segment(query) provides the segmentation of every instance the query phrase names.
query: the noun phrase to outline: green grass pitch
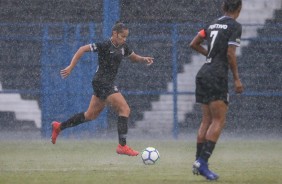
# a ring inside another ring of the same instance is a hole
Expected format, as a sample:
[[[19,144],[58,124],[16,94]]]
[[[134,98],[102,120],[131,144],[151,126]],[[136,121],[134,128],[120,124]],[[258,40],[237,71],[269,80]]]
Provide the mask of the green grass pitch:
[[[0,141],[0,184],[24,184],[33,184],[37,183],[48,184],[122,184],[196,184],[209,183],[201,176],[194,176],[191,171],[191,166],[194,160],[195,148],[195,140],[141,140],[128,140],[129,145],[140,151],[148,146],[155,146],[159,151],[161,157],[157,164],[150,166],[143,164],[140,156],[134,157],[116,155],[115,150],[117,144],[117,140],[65,140],[59,139],[56,145],[52,145],[49,140],[45,140],[29,141],[25,140],[19,141]],[[281,140],[270,139],[264,140],[257,140],[253,139],[241,140],[238,139],[230,140],[221,139],[217,144],[213,155],[210,160],[210,167],[214,172],[218,173],[220,177],[217,183],[228,184],[282,184],[282,144]]]

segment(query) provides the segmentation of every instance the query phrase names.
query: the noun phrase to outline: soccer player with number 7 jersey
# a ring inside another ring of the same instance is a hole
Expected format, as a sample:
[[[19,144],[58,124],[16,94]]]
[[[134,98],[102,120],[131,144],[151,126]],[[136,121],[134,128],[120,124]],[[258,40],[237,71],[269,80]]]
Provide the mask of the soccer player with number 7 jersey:
[[[216,180],[219,178],[218,174],[211,171],[208,166],[208,161],[215,147],[225,123],[229,100],[228,93],[228,70],[230,69],[233,75],[234,85],[236,93],[241,93],[244,89],[239,77],[236,56],[236,47],[240,46],[240,42],[242,30],[241,24],[236,21],[240,13],[242,6],[242,0],[224,0],[222,6],[224,13],[224,15],[211,23],[204,29],[200,30],[199,32],[191,42],[190,47],[206,57],[206,62],[197,73],[196,80],[196,102],[201,104],[202,114],[202,118],[197,137],[197,143],[196,160],[193,165],[192,170],[194,174],[199,174],[210,180]],[[207,44],[207,49],[201,45],[205,40]]]

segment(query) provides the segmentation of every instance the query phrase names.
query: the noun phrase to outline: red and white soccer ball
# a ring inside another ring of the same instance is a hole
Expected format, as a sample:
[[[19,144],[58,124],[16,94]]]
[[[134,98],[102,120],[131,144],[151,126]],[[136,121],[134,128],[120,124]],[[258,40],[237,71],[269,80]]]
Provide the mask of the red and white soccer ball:
[[[160,158],[160,155],[157,149],[153,147],[147,147],[147,148],[143,150],[141,156],[142,160],[145,165],[152,165],[156,163]]]

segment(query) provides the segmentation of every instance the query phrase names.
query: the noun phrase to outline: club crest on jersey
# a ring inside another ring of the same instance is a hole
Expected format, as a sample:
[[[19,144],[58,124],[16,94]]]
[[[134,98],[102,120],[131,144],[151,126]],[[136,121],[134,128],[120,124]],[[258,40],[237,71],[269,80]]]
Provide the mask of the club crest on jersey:
[[[117,86],[114,86],[114,91],[117,92],[118,92],[118,90]]]
[[[121,52],[124,57],[125,52],[124,49],[125,48],[121,48]]]

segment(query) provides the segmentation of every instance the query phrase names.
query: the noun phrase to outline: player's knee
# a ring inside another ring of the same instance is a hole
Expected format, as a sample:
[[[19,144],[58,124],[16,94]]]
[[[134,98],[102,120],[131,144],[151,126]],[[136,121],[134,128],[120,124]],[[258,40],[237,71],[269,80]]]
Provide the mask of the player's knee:
[[[197,137],[198,141],[203,142],[205,139],[206,131],[203,131],[199,130],[198,133]]]
[[[124,105],[120,107],[119,112],[120,115],[127,116],[128,117],[131,111],[128,105]]]
[[[214,118],[213,122],[215,125],[216,126],[220,128],[223,128],[225,125],[225,118],[223,117],[221,118]]]
[[[88,120],[93,120],[94,117],[90,114],[86,112],[85,115],[85,119]]]
[[[201,122],[202,125],[207,127],[211,125],[212,121],[212,119],[210,118],[204,118]]]
[[[222,130],[224,128],[226,123],[225,122],[227,121],[223,120],[222,120],[220,124]]]
[[[91,121],[89,120],[94,120],[98,117],[99,113],[91,112],[87,112],[89,111],[85,112],[85,119]]]

